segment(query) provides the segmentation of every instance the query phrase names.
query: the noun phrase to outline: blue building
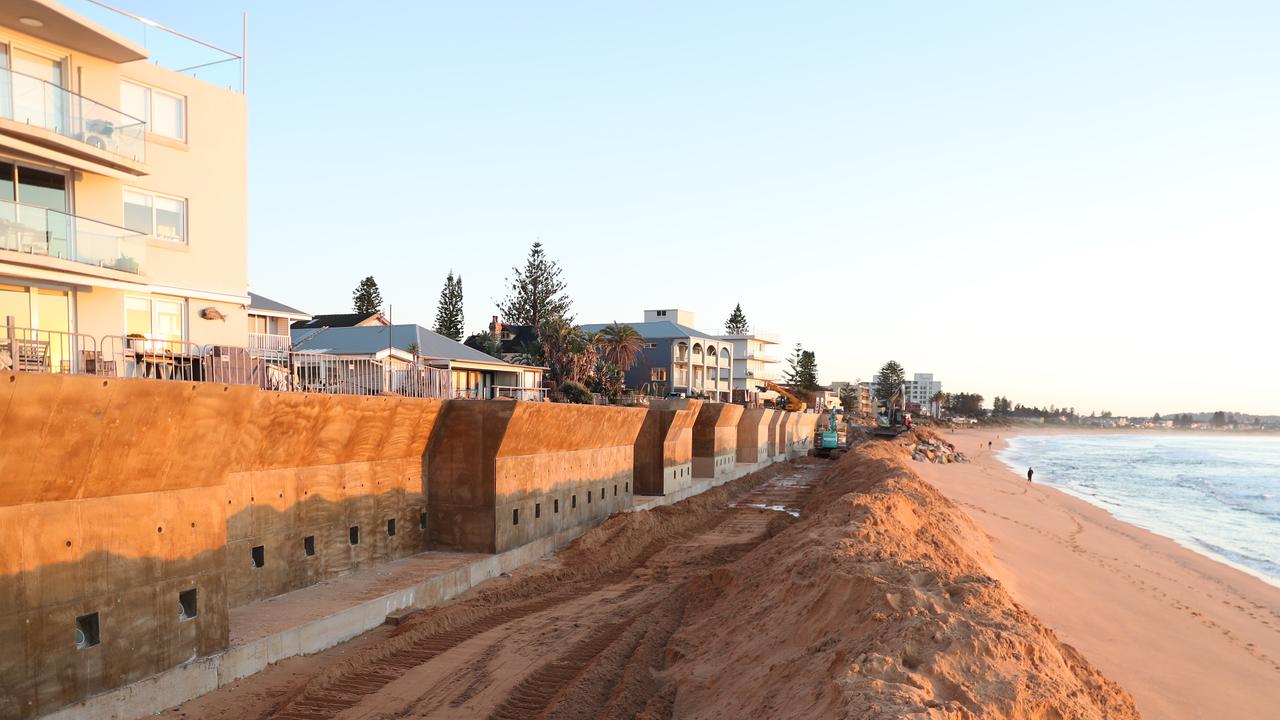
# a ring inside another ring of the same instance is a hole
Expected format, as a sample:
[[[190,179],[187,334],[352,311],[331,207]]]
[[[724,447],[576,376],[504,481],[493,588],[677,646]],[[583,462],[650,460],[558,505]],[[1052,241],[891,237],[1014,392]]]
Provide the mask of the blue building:
[[[733,382],[733,343],[695,329],[693,312],[677,309],[645,310],[643,323],[628,323],[646,340],[640,359],[625,375],[625,386],[650,395],[700,397],[715,401],[728,402],[732,400]],[[591,332],[599,332],[613,323],[582,324],[582,329]]]

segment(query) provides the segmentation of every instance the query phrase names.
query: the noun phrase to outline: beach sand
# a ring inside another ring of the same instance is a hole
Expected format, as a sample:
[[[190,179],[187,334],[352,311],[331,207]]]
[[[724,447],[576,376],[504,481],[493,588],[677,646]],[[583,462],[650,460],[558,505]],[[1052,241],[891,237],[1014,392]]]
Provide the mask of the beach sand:
[[[1016,600],[1134,696],[1143,715],[1151,719],[1280,718],[1280,588],[1182,547],[1173,541],[1118,520],[1099,508],[1011,471],[995,456],[1004,444],[999,438],[1042,431],[1001,430],[962,430],[942,434],[972,458],[969,464],[938,465],[911,461],[914,470],[962,507],[990,537],[994,558],[988,571],[1002,582]]]

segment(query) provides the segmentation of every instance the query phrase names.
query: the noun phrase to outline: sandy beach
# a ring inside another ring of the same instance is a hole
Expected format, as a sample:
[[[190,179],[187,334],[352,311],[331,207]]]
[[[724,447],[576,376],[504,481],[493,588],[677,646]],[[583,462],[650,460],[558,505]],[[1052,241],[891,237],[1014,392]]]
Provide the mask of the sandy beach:
[[[996,456],[1008,436],[1029,431],[1005,430],[961,430],[942,435],[972,458],[969,464],[937,465],[912,461],[913,469],[962,507],[990,537],[993,556],[989,572],[1003,582],[1014,599],[1133,695],[1144,717],[1157,719],[1280,718],[1280,588],[1187,549],[1165,538],[1118,520],[1100,508],[1010,471]]]

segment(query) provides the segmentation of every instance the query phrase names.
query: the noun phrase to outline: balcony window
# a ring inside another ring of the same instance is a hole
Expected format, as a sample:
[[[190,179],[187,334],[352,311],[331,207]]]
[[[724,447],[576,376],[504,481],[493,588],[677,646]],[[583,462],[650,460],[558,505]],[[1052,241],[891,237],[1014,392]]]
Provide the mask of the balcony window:
[[[125,189],[123,193],[124,207],[124,224],[126,228],[164,240],[181,243],[186,243],[185,226],[186,200],[135,190]]]
[[[182,341],[185,335],[185,321],[184,305],[181,300],[127,296],[125,302],[126,333],[130,336],[139,336],[152,340]]]
[[[185,98],[181,96],[127,81],[121,81],[121,96],[122,112],[146,121],[148,132],[185,142]]]

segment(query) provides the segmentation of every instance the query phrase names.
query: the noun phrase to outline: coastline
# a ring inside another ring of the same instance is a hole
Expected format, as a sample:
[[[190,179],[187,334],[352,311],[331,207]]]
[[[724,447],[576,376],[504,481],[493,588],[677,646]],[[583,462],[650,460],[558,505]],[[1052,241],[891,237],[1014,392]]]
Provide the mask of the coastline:
[[[1170,539],[1115,518],[1104,509],[1056,488],[1026,481],[998,459],[1008,436],[1038,434],[1084,434],[1063,428],[1004,428],[948,431],[942,436],[972,458],[969,464],[940,465],[912,463],[918,473],[966,511],[990,539],[993,558],[988,569],[1021,604],[1133,694],[1143,715],[1150,718],[1274,717],[1280,702],[1280,590],[1255,576],[1187,548]],[[1133,431],[1094,430],[1085,432],[1132,435]]]

